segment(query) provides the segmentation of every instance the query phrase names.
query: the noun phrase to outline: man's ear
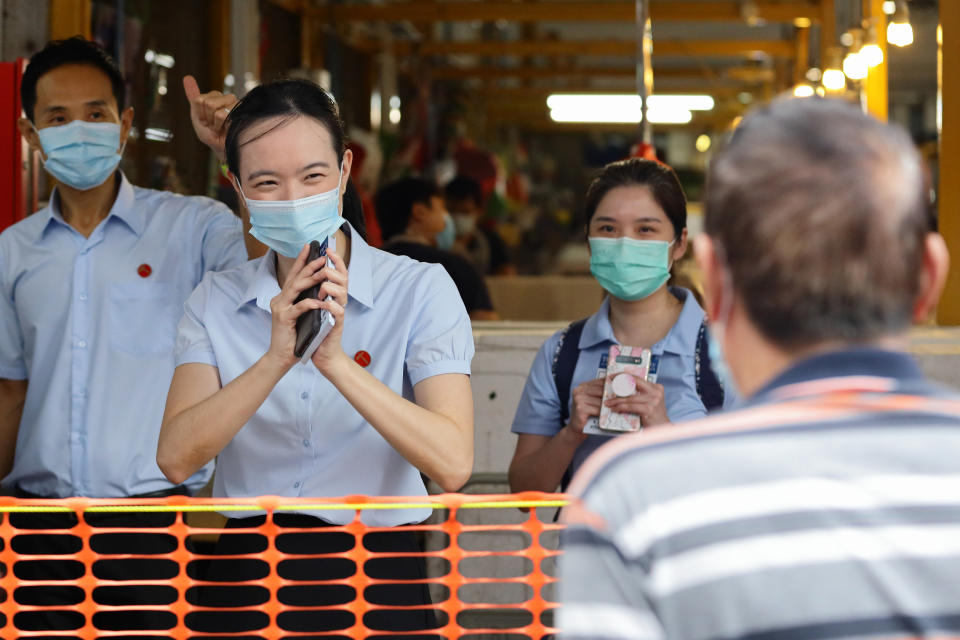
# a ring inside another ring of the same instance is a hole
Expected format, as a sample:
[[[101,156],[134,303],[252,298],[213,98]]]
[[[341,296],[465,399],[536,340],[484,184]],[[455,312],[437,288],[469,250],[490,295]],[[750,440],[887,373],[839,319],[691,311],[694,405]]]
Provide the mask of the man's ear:
[[[134,113],[134,108],[131,106],[125,109],[121,114],[120,123],[121,127],[120,136],[121,149],[125,145],[133,125]]]
[[[914,323],[925,323],[936,307],[945,286],[950,263],[950,255],[943,237],[938,233],[928,233],[925,239],[920,276],[919,292],[914,304],[912,319]]]
[[[43,152],[37,133],[28,118],[23,117],[18,120],[17,124],[21,135],[26,139],[31,149]]]
[[[719,259],[718,252],[713,240],[706,233],[702,233],[693,239],[694,258],[702,276],[703,294],[705,310],[709,322],[715,322],[720,314],[722,296],[732,294],[723,290],[723,271],[724,266]]]

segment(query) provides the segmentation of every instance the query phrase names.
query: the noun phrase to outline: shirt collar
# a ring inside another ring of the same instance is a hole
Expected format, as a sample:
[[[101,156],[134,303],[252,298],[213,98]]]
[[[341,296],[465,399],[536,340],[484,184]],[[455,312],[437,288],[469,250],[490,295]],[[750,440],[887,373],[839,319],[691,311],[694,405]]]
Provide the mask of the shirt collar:
[[[115,199],[107,217],[115,217],[127,225],[137,236],[141,235],[145,223],[144,212],[134,207],[135,195],[133,188],[121,170],[120,175],[120,185]],[[41,215],[45,215],[47,219],[41,227],[38,238],[44,235],[53,224],[69,225],[63,218],[59,205],[59,192],[55,187],[50,198],[49,204]]]
[[[348,282],[348,296],[369,308],[373,308],[372,249],[347,222],[351,239],[351,251]],[[253,276],[239,303],[238,308],[253,300],[260,309],[270,312],[270,302],[280,291],[276,273],[276,253],[271,248],[259,261]]]
[[[814,355],[793,364],[770,381],[751,398],[750,404],[790,397],[792,398],[842,390],[887,391],[900,386],[904,383],[916,383],[924,381],[924,375],[916,362],[909,354],[870,347],[853,347]]]
[[[703,321],[704,313],[693,295],[686,289],[671,286],[670,292],[683,302],[683,307],[677,320],[664,338],[650,348],[653,353],[660,354],[667,351],[679,354],[691,354],[695,352],[699,326]],[[606,296],[599,310],[586,321],[578,345],[581,350],[603,343],[617,344],[609,318],[610,298]]]

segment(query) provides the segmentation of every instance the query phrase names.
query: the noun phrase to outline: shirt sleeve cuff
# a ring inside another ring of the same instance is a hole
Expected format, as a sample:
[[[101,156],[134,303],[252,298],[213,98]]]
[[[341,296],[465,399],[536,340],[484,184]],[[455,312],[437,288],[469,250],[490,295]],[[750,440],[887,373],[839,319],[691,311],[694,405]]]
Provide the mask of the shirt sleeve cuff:
[[[0,365],[0,378],[15,380],[24,380],[28,379],[28,373],[25,367],[9,366]]]
[[[522,424],[514,423],[511,427],[511,432],[517,434],[526,434],[548,436],[553,436],[557,434],[562,427],[555,424],[539,424],[526,422]]]
[[[470,366],[470,361],[446,360],[420,366],[415,369],[408,370],[410,381],[412,386],[416,385],[424,379],[438,375],[447,374],[461,374],[470,375],[471,371]]]
[[[175,356],[175,366],[179,366],[183,364],[196,363],[210,365],[217,368],[218,366],[215,356],[212,352],[202,351],[188,351]]]

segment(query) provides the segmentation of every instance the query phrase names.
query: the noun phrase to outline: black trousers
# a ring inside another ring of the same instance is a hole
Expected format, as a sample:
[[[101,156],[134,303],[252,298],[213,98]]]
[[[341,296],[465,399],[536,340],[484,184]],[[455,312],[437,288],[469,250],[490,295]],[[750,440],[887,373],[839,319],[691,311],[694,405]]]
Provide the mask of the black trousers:
[[[257,585],[239,585],[230,583],[261,580],[270,568],[261,559],[217,558],[204,567],[205,578],[218,584],[205,587],[198,594],[198,604],[209,607],[251,607],[249,611],[221,611],[197,612],[188,616],[187,626],[197,631],[242,634],[230,637],[249,639],[262,638],[255,633],[269,624],[267,614],[255,609],[269,598],[266,589]],[[373,605],[394,606],[432,605],[427,585],[408,581],[427,578],[423,557],[385,556],[368,560],[362,570],[371,578],[390,582],[368,586],[361,595],[351,586],[342,584],[285,586],[279,590],[278,600],[286,606],[312,607],[346,604],[360,597]],[[291,531],[278,534],[275,547],[284,554],[313,555],[346,552],[359,542],[374,553],[406,553],[423,552],[413,533],[400,527],[393,531],[367,533],[360,542],[349,532],[322,530],[330,525],[317,518],[300,514],[274,514],[274,524]],[[439,627],[435,610],[377,609],[364,614],[363,623],[374,632],[371,637],[388,637],[394,631],[423,631],[424,635],[406,635],[402,638],[439,638],[429,631]],[[355,574],[358,569],[352,560],[340,557],[305,557],[282,560],[276,569],[281,578],[292,581],[343,580]],[[344,609],[282,611],[277,617],[277,627],[290,632],[333,632],[349,628],[355,621],[355,615]],[[215,555],[258,554],[267,548],[267,539],[258,533],[224,533],[219,537]],[[266,515],[228,520],[227,530],[256,526],[265,522]]]
[[[69,532],[47,533],[54,529],[69,529],[79,524],[75,513],[15,513],[9,515],[11,525],[20,529],[11,540],[12,549],[22,557],[11,567],[3,568],[22,580],[74,581],[86,573],[83,563],[69,558],[33,560],[30,555],[61,555],[77,553],[84,543],[80,537]],[[93,600],[99,605],[152,606],[161,610],[177,599],[174,587],[137,585],[137,580],[168,580],[178,574],[178,564],[168,558],[140,558],[101,559],[92,565],[92,573],[97,579],[122,581],[129,584],[96,587],[92,593]],[[12,622],[6,619],[0,635],[7,640],[16,637],[16,631],[44,631],[50,634],[36,637],[64,639],[78,637],[71,633],[84,625],[84,615],[74,609],[84,598],[84,591],[76,583],[52,586],[24,586],[3,595],[21,605],[44,606],[43,610],[17,612]],[[102,554],[129,554],[147,556],[172,552],[177,548],[177,539],[166,533],[96,533],[98,527],[142,528],[147,527],[168,528],[178,515],[173,513],[87,513],[83,517],[94,529],[90,539],[91,549]],[[172,612],[143,610],[101,611],[92,614],[92,623],[98,629],[106,631],[130,631],[129,635],[115,636],[121,638],[168,638],[164,631],[176,625],[176,617]]]

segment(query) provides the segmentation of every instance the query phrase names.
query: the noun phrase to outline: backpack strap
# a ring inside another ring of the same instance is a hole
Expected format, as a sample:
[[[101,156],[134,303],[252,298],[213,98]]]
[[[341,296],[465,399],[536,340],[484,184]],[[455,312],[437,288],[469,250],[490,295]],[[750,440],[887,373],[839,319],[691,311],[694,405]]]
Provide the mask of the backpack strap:
[[[552,372],[560,403],[561,427],[565,426],[569,419],[569,405],[572,380],[579,355],[579,343],[583,329],[588,318],[583,318],[572,323],[561,332],[560,339],[555,349],[552,366]],[[565,491],[572,478],[572,474],[569,466],[561,479],[561,491]]]
[[[724,389],[712,366],[709,351],[709,341],[707,325],[705,318],[699,329],[695,351],[695,380],[697,393],[708,412],[717,409],[722,408],[724,400]]]
[[[569,418],[569,404],[572,380],[579,355],[579,342],[587,318],[583,318],[570,324],[561,332],[560,339],[555,349],[552,365],[552,373],[560,402],[561,420],[561,426],[566,424]]]

